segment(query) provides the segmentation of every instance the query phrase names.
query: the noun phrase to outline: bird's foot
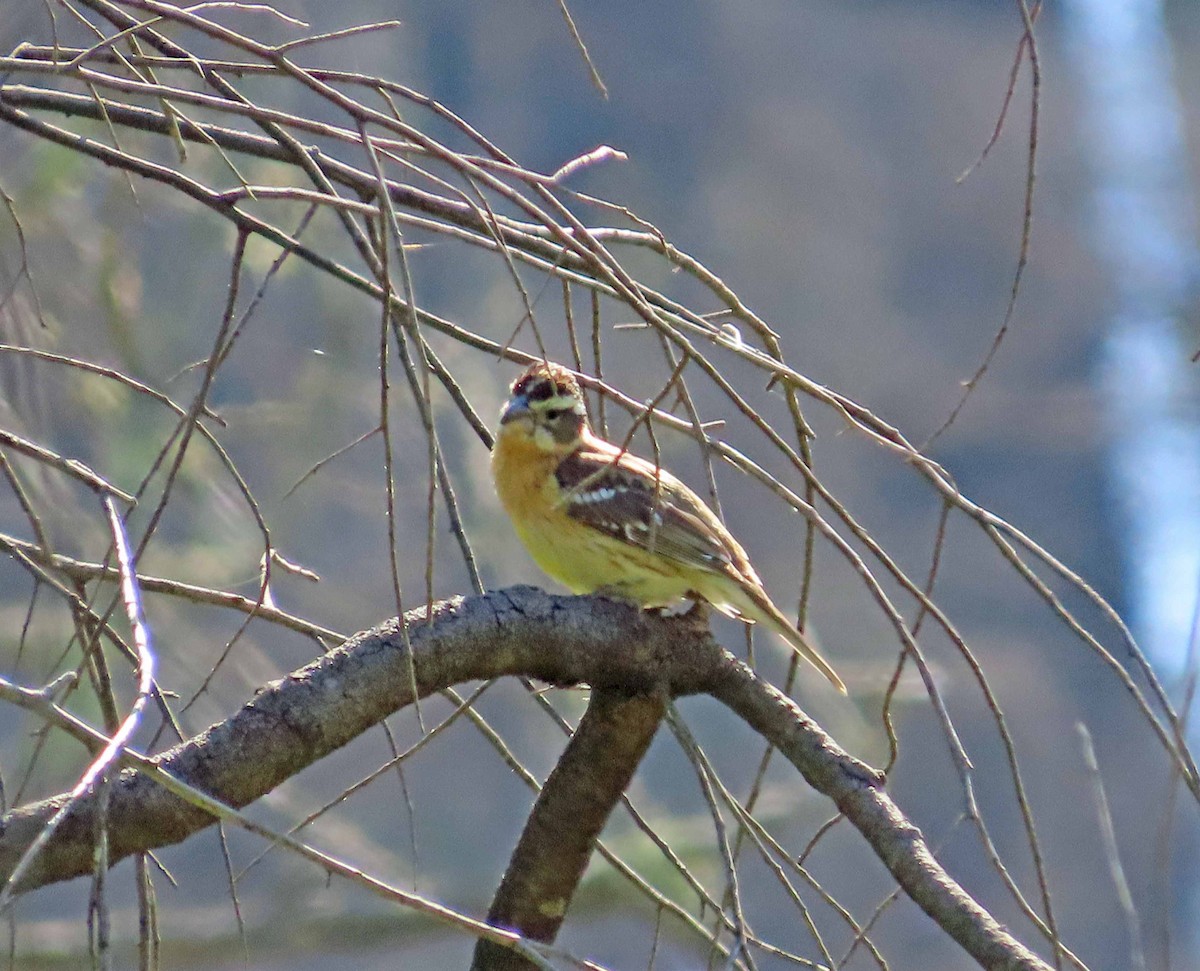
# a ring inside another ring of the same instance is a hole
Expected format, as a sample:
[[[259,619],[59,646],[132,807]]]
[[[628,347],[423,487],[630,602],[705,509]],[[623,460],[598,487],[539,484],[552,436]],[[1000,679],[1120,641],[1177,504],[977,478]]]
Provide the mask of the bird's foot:
[[[619,585],[613,584],[599,587],[592,591],[593,595],[616,601],[633,605],[639,607],[644,606],[624,588]]]

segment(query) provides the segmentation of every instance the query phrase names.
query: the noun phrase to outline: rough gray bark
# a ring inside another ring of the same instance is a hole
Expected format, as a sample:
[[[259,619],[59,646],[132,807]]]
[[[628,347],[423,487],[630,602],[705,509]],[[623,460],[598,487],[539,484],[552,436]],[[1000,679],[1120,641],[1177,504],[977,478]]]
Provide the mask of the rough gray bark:
[[[538,797],[489,910],[487,922],[494,926],[517,931],[529,939],[553,943],[605,823],[626,789],[665,715],[667,697],[661,693],[631,695],[612,689],[594,689],[586,713]],[[529,971],[534,967],[523,955],[482,938],[478,941],[472,971]]]

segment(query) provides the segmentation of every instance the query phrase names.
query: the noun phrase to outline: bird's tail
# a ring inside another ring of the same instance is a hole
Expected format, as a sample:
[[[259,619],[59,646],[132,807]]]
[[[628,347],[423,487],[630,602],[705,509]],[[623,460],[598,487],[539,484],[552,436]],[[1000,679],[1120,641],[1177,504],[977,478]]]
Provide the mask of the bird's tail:
[[[801,657],[822,673],[829,682],[843,694],[848,694],[845,684],[830,664],[808,641],[805,637],[774,604],[763,591],[742,587],[741,591],[745,597],[745,603],[737,605],[744,618],[763,624],[780,636]]]

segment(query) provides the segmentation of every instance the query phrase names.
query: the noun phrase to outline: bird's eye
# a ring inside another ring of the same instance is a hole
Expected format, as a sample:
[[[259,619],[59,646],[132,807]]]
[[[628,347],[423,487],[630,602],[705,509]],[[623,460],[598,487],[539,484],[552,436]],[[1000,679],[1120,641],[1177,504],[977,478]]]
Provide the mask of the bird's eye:
[[[548,409],[545,413],[546,419],[551,422],[557,420],[563,412],[561,409]]]

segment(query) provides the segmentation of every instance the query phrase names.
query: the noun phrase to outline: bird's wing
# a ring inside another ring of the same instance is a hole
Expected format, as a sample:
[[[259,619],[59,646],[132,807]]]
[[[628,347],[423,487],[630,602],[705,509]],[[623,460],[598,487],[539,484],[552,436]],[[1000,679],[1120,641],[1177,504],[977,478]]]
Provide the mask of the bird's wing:
[[[556,474],[568,514],[576,520],[638,548],[662,555],[684,564],[713,571],[755,577],[744,552],[699,497],[668,472],[632,455],[582,448],[560,462]]]

